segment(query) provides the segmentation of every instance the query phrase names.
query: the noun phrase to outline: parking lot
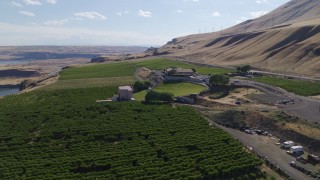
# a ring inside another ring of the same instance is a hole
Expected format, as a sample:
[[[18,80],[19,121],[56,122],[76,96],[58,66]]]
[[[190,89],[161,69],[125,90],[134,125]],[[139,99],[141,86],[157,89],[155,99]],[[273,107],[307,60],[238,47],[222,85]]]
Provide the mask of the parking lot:
[[[266,158],[270,162],[284,171],[294,179],[300,180],[303,179],[315,179],[305,174],[299,170],[291,166],[289,162],[295,161],[296,164],[300,166],[313,172],[317,172],[317,167],[311,164],[303,164],[296,161],[296,157],[292,156],[287,153],[285,149],[281,149],[278,144],[279,140],[273,137],[266,136],[249,133],[242,132],[237,130],[217,125],[218,126],[226,131],[231,134],[234,138],[238,139],[241,143],[245,145],[261,156]]]

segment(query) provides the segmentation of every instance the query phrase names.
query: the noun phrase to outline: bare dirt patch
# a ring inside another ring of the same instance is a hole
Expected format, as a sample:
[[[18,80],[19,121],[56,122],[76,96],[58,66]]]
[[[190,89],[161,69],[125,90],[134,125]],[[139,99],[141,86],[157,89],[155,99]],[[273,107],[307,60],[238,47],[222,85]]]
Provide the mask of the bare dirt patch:
[[[312,138],[320,140],[320,129],[318,128],[309,126],[304,124],[298,123],[285,123],[284,128],[285,128],[295,131]]]
[[[136,73],[135,71],[135,76],[137,76],[137,79],[146,80],[150,75],[152,71],[149,69],[142,67],[141,68],[137,68]]]
[[[223,104],[231,105],[235,105],[236,100],[237,101],[248,102],[246,103],[252,102],[247,96],[251,94],[260,94],[262,93],[258,90],[254,89],[240,88],[238,88],[230,92],[230,94],[226,97],[219,99],[211,99],[208,97],[204,97],[209,101],[211,101]]]

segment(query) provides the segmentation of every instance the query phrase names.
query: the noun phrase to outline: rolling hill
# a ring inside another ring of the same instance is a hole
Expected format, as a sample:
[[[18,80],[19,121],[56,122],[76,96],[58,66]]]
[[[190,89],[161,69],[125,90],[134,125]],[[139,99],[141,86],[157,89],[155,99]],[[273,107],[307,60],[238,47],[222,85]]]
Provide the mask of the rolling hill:
[[[236,66],[242,64],[250,64],[257,68],[272,71],[276,71],[306,75],[314,77],[320,77],[320,0],[293,0],[257,19],[249,20],[232,27],[219,32],[191,35],[174,39],[162,47],[157,50],[157,54],[164,54],[169,56],[183,59],[211,64],[229,66]]]

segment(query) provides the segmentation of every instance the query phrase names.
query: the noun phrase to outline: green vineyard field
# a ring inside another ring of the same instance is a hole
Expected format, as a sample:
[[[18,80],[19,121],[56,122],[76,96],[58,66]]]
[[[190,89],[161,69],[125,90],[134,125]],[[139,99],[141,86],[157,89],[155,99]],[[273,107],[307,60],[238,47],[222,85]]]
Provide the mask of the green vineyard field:
[[[61,90],[37,91],[6,97],[0,100],[0,179],[7,179],[213,179],[217,178],[226,179],[233,177],[240,179],[257,179],[265,177],[258,168],[261,162],[252,155],[246,152],[239,142],[235,140],[222,130],[208,126],[208,122],[190,107],[180,107],[174,108],[168,105],[146,105],[136,102],[119,102],[99,104],[94,101],[113,95],[118,87],[100,87]]]
[[[278,87],[280,87],[288,91],[299,95],[306,96],[313,96],[320,95],[320,83],[318,82],[314,82],[298,80],[294,80],[283,78],[267,76],[260,76],[262,77],[254,78],[252,80],[268,84]]]

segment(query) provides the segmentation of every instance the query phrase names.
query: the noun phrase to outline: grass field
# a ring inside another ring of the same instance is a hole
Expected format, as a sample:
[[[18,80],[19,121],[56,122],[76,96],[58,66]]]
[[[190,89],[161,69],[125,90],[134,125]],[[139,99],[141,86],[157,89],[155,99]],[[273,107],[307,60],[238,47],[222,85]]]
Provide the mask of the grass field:
[[[290,92],[294,93],[298,95],[307,96],[311,96],[320,95],[320,83],[318,82],[311,82],[307,81],[293,80],[282,78],[267,76],[262,76],[258,78],[254,78],[251,80],[268,84],[282,88]]]
[[[131,64],[128,62],[122,62],[118,63],[113,63],[101,64],[91,65],[79,67],[74,67],[67,69],[63,70],[60,74],[60,80],[80,79],[97,78],[115,77],[128,76],[133,76],[133,75],[135,71],[135,67]]]
[[[174,96],[179,96],[188,95],[192,93],[199,93],[207,88],[203,87],[205,86],[189,83],[168,83],[166,84],[162,84],[154,89],[158,92],[168,92],[174,94]]]
[[[162,70],[170,67],[187,68],[194,68],[199,73],[205,75],[212,74],[210,75],[217,74],[223,74],[228,73],[233,71],[233,70],[221,68],[206,67],[202,67],[189,64],[179,61],[172,60],[168,59],[151,59],[149,60],[134,62],[137,66],[144,67],[145,67],[152,70]]]
[[[158,92],[168,92],[174,94],[174,96],[181,96],[188,95],[194,93],[199,93],[207,88],[203,87],[205,86],[189,83],[170,83],[166,84],[162,84],[156,87],[154,90]],[[144,99],[144,98],[147,92],[145,91],[141,91],[141,92],[134,94],[134,98],[139,101],[145,100]]]

